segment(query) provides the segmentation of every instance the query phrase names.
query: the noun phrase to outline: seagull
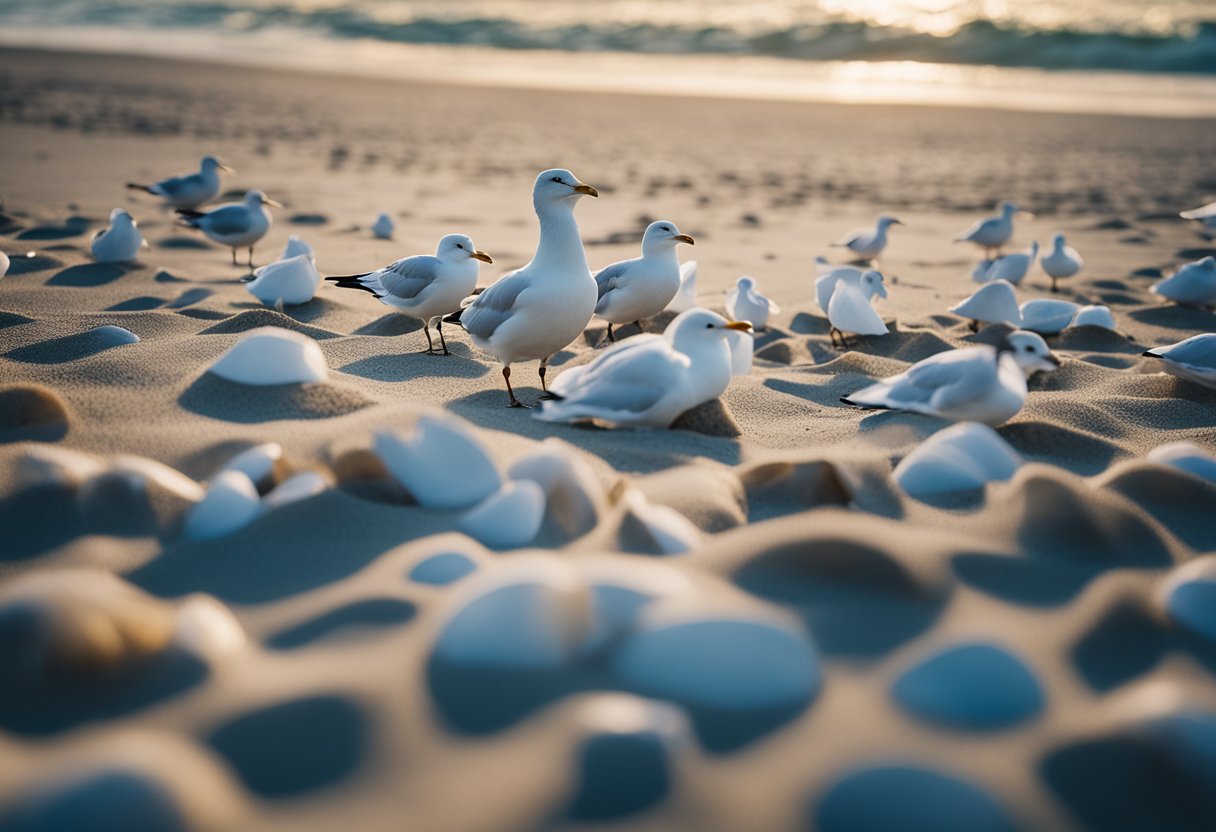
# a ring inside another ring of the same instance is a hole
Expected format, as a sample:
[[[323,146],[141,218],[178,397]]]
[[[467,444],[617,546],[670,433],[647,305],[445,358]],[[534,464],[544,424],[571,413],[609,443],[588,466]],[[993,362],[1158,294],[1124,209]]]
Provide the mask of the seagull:
[[[1020,328],[1046,335],[1057,334],[1067,327],[1080,309],[1080,305],[1068,300],[1044,298],[1037,298],[1024,302],[1020,307]]]
[[[725,307],[728,315],[733,319],[750,322],[755,330],[762,330],[766,328],[769,315],[779,313],[781,308],[756,288],[754,277],[742,276],[737,279],[736,287],[728,292],[726,296]]]
[[[536,417],[545,421],[576,422],[590,421],[616,427],[667,427],[685,411],[722,395],[732,378],[732,356],[725,337],[733,331],[749,332],[749,323],[728,321],[713,311],[697,308],[678,314],[662,335],[644,334],[612,346],[589,363],[563,371],[553,382],[553,400],[545,402]]]
[[[886,379],[842,399],[843,403],[865,409],[885,409],[916,412],[956,421],[977,421],[993,426],[1000,425],[1018,413],[1024,405],[1028,390],[1026,379],[1037,371],[1054,371],[1061,364],[1040,336],[1034,333],[1019,330],[1014,332],[998,347],[983,345],[938,353],[917,363],[904,373]]]
[[[1005,201],[999,205],[1000,216],[988,217],[973,224],[954,238],[954,242],[972,242],[985,250],[988,259],[994,259],[993,254],[999,254],[1000,248],[1011,238],[1013,231],[1013,218],[1019,214],[1029,217],[1034,217],[1028,212],[1023,212],[1013,202]]]
[[[272,224],[272,218],[265,206],[283,207],[279,202],[269,199],[261,190],[252,190],[246,193],[241,203],[232,203],[219,206],[207,212],[179,209],[182,225],[201,230],[208,238],[232,248],[232,264],[237,265],[236,252],[238,248],[249,247],[249,268],[253,266],[253,245],[266,234]]]
[[[1187,263],[1179,267],[1174,274],[1150,287],[1150,291],[1177,303],[1201,307],[1216,305],[1216,258],[1208,256],[1199,260]]]
[[[372,234],[379,239],[392,239],[395,229],[395,223],[388,213],[380,213],[376,220],[371,227]]]
[[[460,234],[448,234],[439,241],[435,255],[417,255],[398,260],[380,269],[362,274],[325,277],[341,288],[359,289],[372,293],[384,304],[393,308],[402,314],[422,321],[428,344],[426,355],[450,355],[442,331],[442,317],[459,309],[461,303],[475,288],[479,274],[478,262],[493,263],[492,257],[476,248],[470,237]],[[436,351],[429,330],[430,322],[436,318],[441,352]]]
[[[511,407],[522,407],[510,386],[511,364],[525,361],[540,360],[539,376],[546,395],[545,377],[549,359],[579,336],[592,318],[598,299],[598,288],[587,265],[585,253],[573,211],[581,196],[598,197],[598,191],[564,169],[548,169],[537,176],[533,191],[533,202],[540,226],[540,238],[533,259],[521,269],[506,274],[479,295],[466,300],[459,320],[476,345],[500,360]]]
[[[1210,237],[1216,234],[1216,202],[1212,202],[1198,208],[1182,212],[1178,215],[1185,219],[1198,221],[1203,229],[1202,233],[1206,237]]]
[[[831,298],[838,283],[844,281],[860,288],[869,300],[876,296],[887,298],[887,293],[881,273],[873,272],[876,276],[863,282],[863,276],[871,270],[863,271],[851,266],[841,266],[830,270],[817,279],[815,284],[816,300],[822,311],[827,314]]]
[[[1058,292],[1057,279],[1072,277],[1084,268],[1084,261],[1075,249],[1067,245],[1065,235],[1060,232],[1053,236],[1051,252],[1040,259],[1040,265],[1043,270],[1052,280],[1051,292]]]
[[[691,260],[680,265],[680,286],[676,294],[666,307],[664,311],[679,313],[695,307],[697,303],[697,261]]]
[[[1021,313],[1013,286],[1005,280],[995,280],[981,286],[969,297],[948,311],[971,320],[970,328],[974,332],[978,332],[980,322],[991,323],[1010,323],[1016,326],[1021,324]]]
[[[982,282],[997,280],[1004,280],[1015,286],[1019,285],[1038,256],[1039,246],[1037,242],[1032,242],[1027,250],[999,257],[990,264],[983,274]]]
[[[236,173],[215,156],[207,155],[201,159],[199,172],[170,177],[149,185],[127,182],[127,188],[143,191],[161,197],[166,205],[175,209],[193,210],[215,198],[219,194],[221,185],[220,172]]]
[[[872,230],[854,230],[833,244],[834,247],[846,247],[858,257],[863,260],[875,260],[881,255],[888,242],[888,229],[893,225],[905,225],[901,221],[889,215],[880,215],[876,221],[876,227]]]
[[[1142,353],[1143,356],[1160,360],[1164,371],[1192,381],[1209,388],[1216,389],[1216,334],[1205,333],[1193,336],[1175,344],[1152,348]]]
[[[611,264],[593,275],[598,286],[599,298],[594,313],[608,322],[607,336],[610,343],[615,341],[613,326],[634,322],[640,327],[640,320],[659,314],[673,300],[681,285],[680,265],[675,248],[680,243],[694,245],[693,237],[681,233],[673,222],[657,221],[650,224],[643,235],[640,257]]]
[[[91,240],[91,251],[95,260],[102,263],[113,262],[126,262],[134,260],[142,247],[148,246],[139,230],[136,222],[127,211],[121,208],[116,208],[111,211],[109,221],[109,228],[98,231]]]
[[[828,305],[828,316],[831,327],[830,334],[834,346],[839,335],[840,346],[845,346],[845,332],[860,335],[883,335],[889,332],[888,328],[870,303],[875,294],[886,299],[887,294],[881,273],[870,269],[861,275],[857,284],[844,278],[837,281]]]
[[[311,253],[301,253],[292,257],[280,258],[255,270],[253,280],[245,284],[247,290],[266,305],[273,308],[284,306],[304,304],[312,300],[321,281]]]

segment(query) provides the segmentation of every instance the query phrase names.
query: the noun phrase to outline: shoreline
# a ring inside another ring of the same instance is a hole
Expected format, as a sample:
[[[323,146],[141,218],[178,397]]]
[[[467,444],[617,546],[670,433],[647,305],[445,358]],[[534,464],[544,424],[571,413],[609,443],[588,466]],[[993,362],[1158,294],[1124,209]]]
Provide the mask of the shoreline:
[[[0,33],[0,49],[163,59],[326,75],[522,90],[603,93],[822,104],[948,107],[960,109],[1198,119],[1216,118],[1216,77],[1197,75],[1080,70],[1056,70],[919,62],[807,61],[772,57],[692,54],[563,52],[558,50],[520,50],[469,46],[389,43],[369,40],[336,41],[275,33],[220,33],[165,29],[123,34],[99,29],[36,30],[13,27]]]

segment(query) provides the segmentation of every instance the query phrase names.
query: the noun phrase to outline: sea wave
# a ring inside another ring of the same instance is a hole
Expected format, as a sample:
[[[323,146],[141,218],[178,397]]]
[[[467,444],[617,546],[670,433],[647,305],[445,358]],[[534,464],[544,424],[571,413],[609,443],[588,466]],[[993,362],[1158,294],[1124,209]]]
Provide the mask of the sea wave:
[[[222,0],[180,0],[163,4],[123,0],[85,3],[80,0],[0,0],[0,24],[160,28],[196,27],[205,29],[250,31],[285,28],[332,39],[360,39],[409,44],[467,45],[516,50],[602,51],[661,54],[736,54],[813,61],[909,61],[1049,69],[1112,70],[1216,75],[1216,21],[1188,20],[1166,31],[1069,26],[1036,30],[1022,23],[976,19],[943,34],[859,20],[826,20],[773,27],[688,24],[561,17],[558,22],[516,17],[408,14],[396,19],[372,3],[333,6],[266,2],[239,4]]]

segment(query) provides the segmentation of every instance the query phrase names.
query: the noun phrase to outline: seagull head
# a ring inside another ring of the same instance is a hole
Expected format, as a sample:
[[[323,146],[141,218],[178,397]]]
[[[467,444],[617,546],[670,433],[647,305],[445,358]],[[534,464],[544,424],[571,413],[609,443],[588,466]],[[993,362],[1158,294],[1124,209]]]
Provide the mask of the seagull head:
[[[126,209],[116,208],[110,212],[109,219],[111,227],[136,227],[136,222]]]
[[[261,206],[271,206],[280,208],[284,207],[282,204],[269,198],[261,191],[256,189],[246,192],[244,199],[245,205],[250,208],[257,208]]]
[[[693,237],[681,233],[676,225],[669,221],[657,221],[650,224],[645,231],[642,242],[643,253],[650,251],[660,251],[670,249],[680,243],[694,245]]]
[[[882,274],[875,270],[867,270],[860,277],[863,290],[869,298],[876,296],[885,299],[889,296],[884,282],[884,278]]]
[[[461,234],[450,234],[443,237],[439,242],[436,252],[436,256],[445,261],[457,263],[472,259],[487,263],[493,263],[492,258],[484,252],[477,249],[469,236]]]
[[[722,340],[732,331],[750,332],[752,328],[751,323],[744,321],[729,321],[721,315],[706,309],[698,307],[687,310],[676,317],[668,326],[663,335],[679,352],[685,352],[699,344],[711,343]]]
[[[736,287],[739,292],[749,292],[754,288],[755,284],[754,278],[750,276],[744,275],[737,278]]]
[[[582,196],[598,197],[598,192],[595,188],[580,181],[573,173],[565,169],[550,169],[539,173],[534,188],[534,201],[538,204],[542,202],[551,203],[570,201],[575,201]]]
[[[1039,371],[1051,372],[1059,368],[1061,363],[1059,358],[1053,354],[1041,336],[1036,333],[1024,330],[1019,330],[1009,334],[1005,342],[998,346],[998,356],[1002,353],[1010,353],[1019,367],[1028,377]]]
[[[1066,244],[1066,239],[1064,233],[1056,233],[1052,239],[1053,248],[1058,251],[1063,250]]]
[[[890,215],[884,215],[879,216],[877,220],[878,226],[881,228],[887,228],[893,225],[905,225],[902,221]]]
[[[201,168],[203,172],[210,173],[218,170],[231,174],[236,172],[217,157],[212,155],[205,155],[201,161]]]

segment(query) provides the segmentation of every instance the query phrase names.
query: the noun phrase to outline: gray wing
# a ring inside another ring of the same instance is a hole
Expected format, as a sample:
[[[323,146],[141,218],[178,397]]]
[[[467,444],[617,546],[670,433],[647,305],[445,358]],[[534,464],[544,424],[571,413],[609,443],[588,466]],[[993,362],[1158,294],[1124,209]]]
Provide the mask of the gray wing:
[[[632,338],[596,358],[577,379],[572,390],[561,392],[568,399],[557,407],[569,406],[621,413],[641,413],[655,406],[667,393],[681,384],[683,376],[688,370],[688,360],[671,350],[661,336],[652,335]]]
[[[528,283],[524,280],[513,279],[515,275],[508,275],[490,286],[462,311],[460,321],[466,331],[473,335],[483,339],[491,338],[500,325],[508,320],[519,296],[528,288]]]
[[[196,184],[197,174],[182,176],[176,176],[168,178],[156,183],[153,187],[163,195],[171,197],[179,195],[191,187]]]
[[[605,267],[593,275],[598,287],[598,298],[603,299],[605,295],[617,287],[619,280],[626,272],[631,261],[622,261]]]
[[[441,261],[433,255],[417,255],[397,261],[375,275],[388,295],[401,299],[412,299],[433,283],[436,278]]]
[[[243,205],[231,205],[218,208],[205,214],[197,220],[198,224],[205,225],[207,229],[218,234],[238,234],[248,231],[252,225],[250,214]]]

